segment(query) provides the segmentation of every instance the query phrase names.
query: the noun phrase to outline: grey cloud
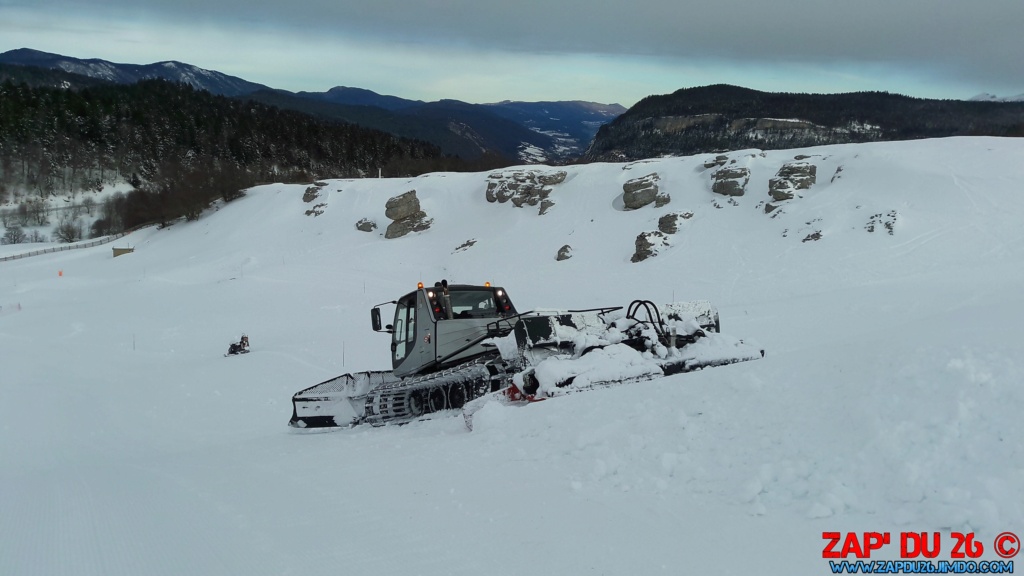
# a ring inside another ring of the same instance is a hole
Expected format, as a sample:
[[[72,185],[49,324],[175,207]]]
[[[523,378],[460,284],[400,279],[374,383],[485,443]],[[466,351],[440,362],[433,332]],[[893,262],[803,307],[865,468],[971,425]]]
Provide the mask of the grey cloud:
[[[1019,0],[982,0],[976,3],[959,0],[791,0],[785,3],[762,0],[724,0],[713,2],[686,0],[641,0],[615,5],[589,0],[522,0],[517,2],[374,0],[296,0],[279,4],[253,3],[246,0],[103,0],[88,2],[88,9],[152,13],[186,20],[236,25],[251,21],[309,31],[321,35],[367,35],[396,42],[449,44],[477,49],[516,50],[533,52],[566,51],[602,54],[655,55],[666,58],[727,59],[753,64],[778,61],[826,64],[836,61],[909,67],[975,82],[1013,83],[1024,77],[1024,37],[1019,30],[1024,18],[1024,3]]]

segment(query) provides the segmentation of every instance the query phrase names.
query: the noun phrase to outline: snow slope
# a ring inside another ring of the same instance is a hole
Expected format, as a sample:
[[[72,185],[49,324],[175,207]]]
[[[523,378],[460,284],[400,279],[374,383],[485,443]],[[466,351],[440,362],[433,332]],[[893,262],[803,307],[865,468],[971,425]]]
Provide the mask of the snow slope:
[[[127,238],[135,253],[112,259],[110,245],[0,262],[0,575],[587,574],[826,574],[822,531],[974,531],[987,547],[999,532],[1024,530],[1023,392],[1024,288],[1024,140],[958,138],[728,154],[752,172],[746,194],[732,201],[712,193],[707,156],[567,167],[547,213],[485,201],[487,174],[433,174],[413,179],[329,181],[313,204],[302,202],[306,186],[266,185],[194,222],[141,230]],[[368,308],[441,278],[460,283],[491,281],[507,288],[518,308],[572,308],[706,298],[719,305],[724,332],[760,342],[768,351],[762,360],[565,397],[521,408],[489,405],[477,414],[470,433],[458,418],[438,418],[399,427],[299,433],[287,428],[292,393],[342,372],[388,367],[388,337],[370,331]],[[769,177],[799,154],[817,166],[817,184],[770,215],[764,213]],[[385,200],[413,188],[434,223],[428,231],[392,240],[383,239]],[[655,258],[631,264],[634,239],[669,212],[693,212]],[[622,212],[622,183],[655,172],[670,204]],[[244,330],[253,342],[251,355],[225,358],[223,352]],[[573,258],[557,263],[554,255],[563,244],[573,245]],[[370,234],[354,229],[364,216],[381,226]]]

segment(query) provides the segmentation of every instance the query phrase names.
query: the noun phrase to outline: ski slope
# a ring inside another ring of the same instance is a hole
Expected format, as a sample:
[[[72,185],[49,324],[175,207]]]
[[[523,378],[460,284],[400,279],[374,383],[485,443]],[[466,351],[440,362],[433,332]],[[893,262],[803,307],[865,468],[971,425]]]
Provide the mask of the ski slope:
[[[47,576],[207,575],[466,574],[828,574],[822,531],[973,531],[987,548],[1001,531],[1024,531],[1024,353],[1024,193],[1024,139],[954,138],[727,154],[751,173],[745,194],[732,200],[711,192],[710,155],[620,164],[520,168],[568,174],[551,190],[549,211],[486,201],[488,174],[433,174],[409,179],[328,180],[312,203],[302,201],[307,185],[266,184],[192,222],[141,230],[123,239],[135,253],[112,259],[109,245],[0,263],[0,574]],[[719,307],[724,333],[758,341],[767,351],[761,360],[559,398],[521,408],[490,404],[475,415],[472,433],[459,418],[440,417],[402,426],[299,433],[287,427],[293,392],[344,372],[389,368],[389,338],[370,331],[369,308],[443,278],[453,282],[502,284],[520,310],[624,305],[637,297],[662,302],[707,298]],[[766,215],[769,178],[800,154],[817,166],[817,183]],[[390,241],[384,238],[386,200],[414,188],[432,228]],[[668,212],[693,213],[654,258],[632,264],[634,240]],[[655,172],[670,203],[622,211],[623,183]],[[225,359],[228,343],[247,333],[253,353]],[[370,234],[354,227],[362,217],[377,221]],[[554,260],[564,244],[572,245],[572,259]],[[4,256],[39,245],[2,246]],[[898,544],[872,557],[897,558]]]

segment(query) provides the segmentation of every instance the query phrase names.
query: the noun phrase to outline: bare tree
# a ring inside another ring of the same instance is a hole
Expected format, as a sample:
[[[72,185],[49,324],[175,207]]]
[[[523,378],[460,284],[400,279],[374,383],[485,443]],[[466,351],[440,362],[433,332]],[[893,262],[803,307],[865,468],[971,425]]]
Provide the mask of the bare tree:
[[[29,214],[36,225],[44,225],[49,223],[48,214],[48,208],[47,204],[43,199],[35,198],[27,201]]]
[[[84,232],[82,224],[77,218],[64,216],[53,232],[54,237],[63,242],[70,243],[82,239]]]
[[[87,196],[81,201],[81,206],[91,218],[93,210],[95,206],[95,200],[91,196]]]
[[[5,233],[1,240],[3,244],[19,244],[25,242],[27,236],[24,231],[20,226],[13,226],[6,229]]]

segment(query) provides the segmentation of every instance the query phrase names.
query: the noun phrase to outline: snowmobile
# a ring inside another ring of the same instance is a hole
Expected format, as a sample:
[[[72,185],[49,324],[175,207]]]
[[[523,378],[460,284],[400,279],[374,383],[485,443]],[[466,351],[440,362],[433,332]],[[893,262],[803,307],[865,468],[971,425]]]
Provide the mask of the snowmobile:
[[[510,401],[530,401],[596,387],[642,380],[764,357],[764,351],[756,345],[720,334],[719,312],[708,301],[678,302],[659,307],[647,300],[636,300],[627,307],[610,307],[581,310],[538,310],[519,313],[504,288],[489,285],[456,285],[443,280],[432,287],[419,287],[397,300],[380,304],[371,309],[372,330],[391,334],[392,369],[340,375],[300,391],[293,396],[293,413],[288,425],[299,428],[342,427],[366,423],[373,425],[410,422],[438,412],[455,411],[475,407],[495,393]],[[394,322],[382,327],[381,307],[395,305]]]
[[[249,340],[247,335],[243,334],[237,343],[233,342],[229,345],[229,349],[225,356],[249,353]]]

